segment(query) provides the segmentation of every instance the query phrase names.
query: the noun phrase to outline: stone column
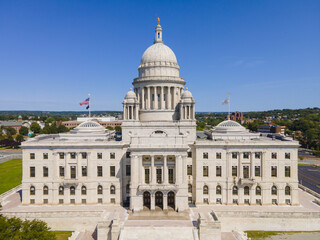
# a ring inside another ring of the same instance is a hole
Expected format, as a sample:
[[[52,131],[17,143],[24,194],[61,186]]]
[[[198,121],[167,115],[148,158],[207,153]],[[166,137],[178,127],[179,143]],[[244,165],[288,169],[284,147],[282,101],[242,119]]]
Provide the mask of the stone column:
[[[139,169],[139,179],[138,184],[143,184],[144,182],[144,177],[143,179],[144,174],[144,170],[142,162],[142,156],[138,156],[139,164],[138,163]]]
[[[181,184],[182,182],[182,159],[181,155],[176,155],[175,158],[176,174],[176,182],[177,184]]]
[[[163,167],[164,175],[163,182],[164,184],[168,184],[168,173],[167,160],[167,156],[165,156],[167,155],[163,156],[163,163],[164,169]]]
[[[147,87],[147,109],[149,110],[151,105],[150,92],[150,87]]]
[[[154,86],[154,109],[158,109],[158,97],[157,90],[157,86]]]
[[[172,109],[171,98],[171,90],[170,92],[171,87],[168,87],[168,91],[167,102],[167,107],[169,110]]]
[[[176,87],[173,87],[173,109],[175,109],[176,101]]]
[[[156,184],[156,171],[155,166],[154,155],[152,155],[151,158],[151,184]]]
[[[161,90],[160,99],[161,109],[165,109],[164,102],[164,91],[163,86],[161,86]]]
[[[167,196],[168,198],[167,194],[169,193],[164,193],[163,196],[163,210],[167,210],[168,207],[167,202],[168,204]]]
[[[141,104],[143,111],[145,108],[145,96],[144,87],[142,87],[141,92],[141,96],[142,94],[141,99]]]
[[[187,106],[185,106],[184,109],[184,119],[188,119],[187,112]]]
[[[249,159],[250,157],[250,178],[253,179],[254,177],[254,163],[253,156],[253,152],[248,153],[250,154]]]
[[[127,107],[128,106],[124,105],[123,112],[123,119],[126,120],[127,120]]]
[[[151,192],[150,196],[151,194],[150,198],[151,197],[150,209],[152,210],[155,210],[155,193],[153,192]]]

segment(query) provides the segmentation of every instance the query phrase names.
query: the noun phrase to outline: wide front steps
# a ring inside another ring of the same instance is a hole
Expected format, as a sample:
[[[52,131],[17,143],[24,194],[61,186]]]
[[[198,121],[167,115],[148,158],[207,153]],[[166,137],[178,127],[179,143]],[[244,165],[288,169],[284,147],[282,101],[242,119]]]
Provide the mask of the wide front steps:
[[[147,211],[142,211],[130,213],[128,219],[124,224],[120,234],[119,240],[169,240],[194,240],[198,239],[195,230],[192,222],[187,211],[183,212],[167,211],[156,211],[145,210]]]

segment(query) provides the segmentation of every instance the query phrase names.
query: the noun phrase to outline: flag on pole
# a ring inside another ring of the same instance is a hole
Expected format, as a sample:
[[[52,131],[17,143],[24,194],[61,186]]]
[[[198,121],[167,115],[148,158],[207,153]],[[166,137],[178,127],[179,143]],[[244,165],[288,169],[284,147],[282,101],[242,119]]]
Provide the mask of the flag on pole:
[[[85,108],[88,109],[90,108],[90,105],[89,105]]]
[[[222,105],[228,104],[230,101],[230,94],[226,99],[222,101]]]
[[[88,98],[79,104],[82,106],[83,105],[89,105],[90,103],[90,98]]]

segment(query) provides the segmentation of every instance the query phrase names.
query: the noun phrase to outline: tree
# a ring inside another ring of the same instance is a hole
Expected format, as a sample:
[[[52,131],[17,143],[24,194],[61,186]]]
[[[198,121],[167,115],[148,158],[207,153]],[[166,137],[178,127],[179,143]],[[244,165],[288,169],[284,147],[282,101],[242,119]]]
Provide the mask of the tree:
[[[114,130],[114,128],[110,126],[107,126],[106,129],[110,130]]]
[[[40,125],[38,123],[34,122],[32,122],[30,128],[30,130],[34,132],[35,133],[39,133],[41,129]]]
[[[22,126],[19,131],[19,134],[27,136],[25,135],[29,135],[28,134],[29,131],[27,127],[23,126]]]
[[[15,129],[11,127],[7,127],[6,129],[7,135],[15,135],[17,133],[16,129]]]
[[[23,135],[19,134],[18,134],[15,139],[16,139],[17,142],[21,142],[25,140],[24,139]]]
[[[115,129],[116,132],[122,132],[122,128],[120,126],[116,126]]]
[[[0,239],[4,239],[25,240],[31,239],[44,240],[55,240],[56,238],[54,233],[49,231],[50,229],[45,222],[38,220],[27,220],[23,221],[17,217],[10,218],[0,215]]]

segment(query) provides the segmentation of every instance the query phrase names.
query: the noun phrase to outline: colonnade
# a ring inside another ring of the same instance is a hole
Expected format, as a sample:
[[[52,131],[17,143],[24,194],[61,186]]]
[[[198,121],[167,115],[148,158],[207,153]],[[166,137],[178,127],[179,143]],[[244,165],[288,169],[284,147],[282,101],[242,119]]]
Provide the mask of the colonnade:
[[[183,94],[184,89],[183,87],[169,86],[148,86],[146,87],[139,87],[134,89],[138,99],[138,101],[140,104],[140,109],[143,110],[157,109],[166,110],[174,110],[176,105],[179,103],[181,96],[182,92]]]
[[[181,104],[180,109],[180,117],[181,121],[183,118],[183,120],[194,119],[195,117],[194,104],[190,104],[186,105],[184,103],[183,107]]]

